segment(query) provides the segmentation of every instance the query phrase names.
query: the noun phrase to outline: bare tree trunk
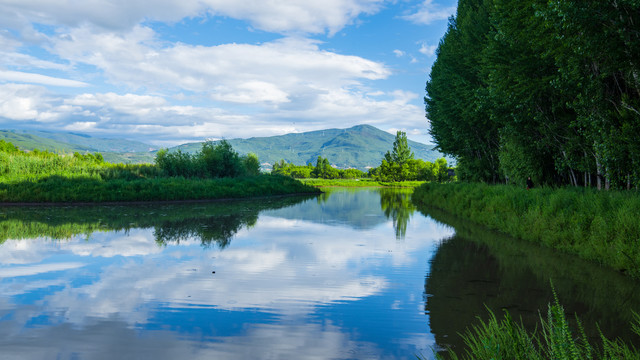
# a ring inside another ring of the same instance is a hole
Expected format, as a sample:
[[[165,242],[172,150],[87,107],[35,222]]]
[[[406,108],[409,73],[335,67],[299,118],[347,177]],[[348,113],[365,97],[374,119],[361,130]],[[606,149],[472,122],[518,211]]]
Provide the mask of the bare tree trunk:
[[[573,186],[577,186],[577,178],[575,173],[571,166],[568,166],[569,169],[570,181]],[[562,151],[563,156],[565,159],[566,162],[569,163],[568,157],[565,151],[563,149]]]
[[[598,190],[602,190],[602,167],[597,156],[595,156],[596,165],[597,175],[597,188]]]

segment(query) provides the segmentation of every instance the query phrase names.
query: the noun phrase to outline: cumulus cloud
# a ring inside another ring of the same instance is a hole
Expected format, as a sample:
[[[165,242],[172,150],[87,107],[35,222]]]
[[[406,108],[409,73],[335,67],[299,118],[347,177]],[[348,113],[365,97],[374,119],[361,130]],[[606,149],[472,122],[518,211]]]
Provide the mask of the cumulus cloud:
[[[218,99],[243,103],[250,102],[286,102],[289,92],[298,92],[299,88],[323,89],[358,84],[358,81],[383,79],[391,74],[384,64],[355,56],[351,56],[320,50],[316,41],[298,38],[286,38],[261,44],[226,44],[215,46],[195,46],[184,44],[162,47],[156,44],[154,33],[150,28],[139,26],[124,35],[95,33],[88,29],[76,29],[54,40],[54,51],[61,57],[75,62],[89,64],[101,69],[113,83],[126,84],[133,88],[174,89],[211,93]]]
[[[361,14],[373,14],[379,10],[385,0],[317,0],[295,1],[269,0],[186,0],[182,1],[164,0],[149,1],[145,0],[62,0],[58,1],[40,0],[23,0],[0,3],[0,19],[17,24],[27,21],[52,25],[63,25],[69,27],[78,27],[84,25],[90,25],[106,30],[127,30],[146,20],[174,22],[190,17],[223,16],[247,21],[256,29],[279,33],[326,33],[333,34],[345,27]],[[14,19],[25,19],[22,22]]]
[[[58,100],[50,96],[48,92],[44,87],[26,84],[17,84],[10,83],[6,84],[0,84],[0,123],[2,123],[1,118],[12,120],[23,120],[21,121],[35,120],[41,122],[49,122],[57,120],[60,114],[54,105]]]
[[[436,3],[432,0],[425,0],[418,8],[414,13],[401,17],[403,18],[417,24],[422,24],[427,25],[433,22],[441,20],[445,20],[456,13],[457,7],[455,6],[444,7]]]
[[[0,98],[0,125],[13,128],[19,119],[23,127],[40,128],[46,125],[58,130],[81,131],[97,136],[123,136],[161,146],[170,146],[189,141],[200,141],[205,138],[229,138],[272,135],[366,123],[386,129],[391,124],[404,127],[423,122],[423,106],[398,97],[390,90],[381,91],[371,86],[392,76],[391,67],[382,62],[323,49],[324,43],[305,37],[313,33],[336,33],[363,14],[372,14],[380,10],[386,0],[311,0],[302,2],[275,0],[188,0],[181,2],[159,0],[151,4],[142,0],[65,0],[54,2],[46,0],[27,0],[0,4],[0,20],[7,28],[19,30],[0,32],[0,56],[4,57],[0,69],[0,93],[7,96]],[[244,20],[254,28],[284,34],[284,38],[258,43],[224,43],[211,46],[169,41],[153,28],[154,21],[177,22],[192,16],[210,21],[219,16]],[[38,52],[23,51],[34,44],[40,48]],[[396,56],[408,56],[403,51],[395,50]],[[53,86],[67,89],[47,89]]]

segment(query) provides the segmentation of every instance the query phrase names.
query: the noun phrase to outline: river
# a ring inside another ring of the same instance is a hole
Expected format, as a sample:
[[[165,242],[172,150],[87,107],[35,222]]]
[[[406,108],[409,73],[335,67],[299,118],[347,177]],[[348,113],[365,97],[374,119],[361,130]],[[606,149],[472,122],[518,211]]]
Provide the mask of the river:
[[[486,317],[486,305],[500,315],[503,308],[532,328],[553,297],[550,280],[567,312],[579,314],[590,336],[598,335],[591,323],[598,322],[604,333],[630,339],[631,310],[640,310],[637,282],[595,265],[493,233],[436,210],[412,205],[409,190],[371,189],[334,189],[320,196],[182,204],[154,204],[127,206],[0,207],[0,358],[5,359],[413,359],[418,355],[433,359],[435,352],[463,346],[458,335],[479,316]]]

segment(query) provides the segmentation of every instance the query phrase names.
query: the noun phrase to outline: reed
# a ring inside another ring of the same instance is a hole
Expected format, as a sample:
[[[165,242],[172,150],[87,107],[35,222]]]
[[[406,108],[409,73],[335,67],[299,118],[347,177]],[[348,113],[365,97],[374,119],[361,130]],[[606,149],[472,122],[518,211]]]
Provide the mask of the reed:
[[[635,347],[628,345],[617,339],[610,339],[600,332],[600,337],[595,343],[585,335],[581,322],[577,316],[571,325],[557,296],[554,296],[554,302],[548,305],[546,318],[539,317],[539,327],[532,331],[527,331],[521,322],[514,321],[507,310],[501,320],[489,309],[489,319],[485,321],[479,319],[478,323],[471,326],[461,335],[464,340],[466,348],[463,355],[451,350],[435,355],[439,359],[450,359],[454,360],[463,359],[485,360],[506,359],[527,359],[536,360],[540,359],[569,360],[598,359],[606,360],[640,359],[640,352]],[[640,336],[640,318],[636,315],[631,325],[635,334]]]

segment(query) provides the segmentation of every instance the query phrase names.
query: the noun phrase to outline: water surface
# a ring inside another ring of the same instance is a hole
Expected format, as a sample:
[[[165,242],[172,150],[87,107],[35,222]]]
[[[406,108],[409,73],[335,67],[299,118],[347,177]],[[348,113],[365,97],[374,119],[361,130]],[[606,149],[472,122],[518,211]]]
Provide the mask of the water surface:
[[[473,322],[476,315],[485,314],[484,305],[507,308],[530,321],[550,300],[549,278],[553,278],[559,294],[571,310],[610,325],[628,323],[629,311],[639,303],[634,282],[593,265],[543,251],[542,256],[529,248],[500,246],[509,240],[429,209],[416,209],[407,190],[362,189],[333,191],[318,197],[164,205],[0,208],[0,351],[3,359],[236,359],[414,359],[417,353],[432,358],[433,352],[461,346],[456,334]],[[627,299],[614,302],[605,298],[613,294]],[[612,291],[597,290],[605,283]]]

